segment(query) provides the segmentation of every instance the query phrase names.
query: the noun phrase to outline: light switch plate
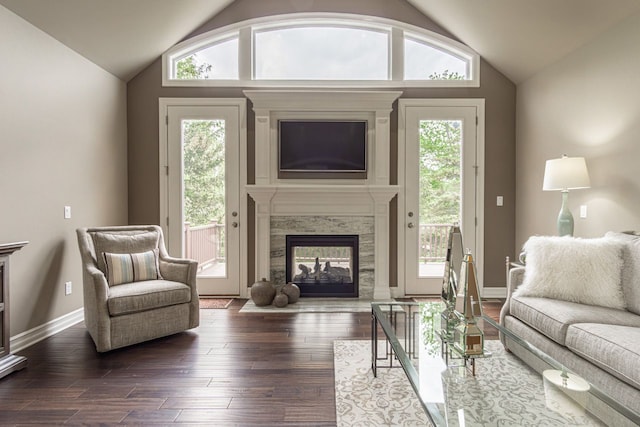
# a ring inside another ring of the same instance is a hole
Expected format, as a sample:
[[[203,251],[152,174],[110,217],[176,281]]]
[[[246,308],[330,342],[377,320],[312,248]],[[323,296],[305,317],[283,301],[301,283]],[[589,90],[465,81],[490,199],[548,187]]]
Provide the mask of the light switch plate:
[[[580,205],[580,218],[587,218],[587,205]]]
[[[71,217],[71,207],[69,206],[65,206],[64,209],[64,218],[66,219],[70,219]]]
[[[503,206],[504,201],[503,196],[497,196],[496,201],[496,206]]]

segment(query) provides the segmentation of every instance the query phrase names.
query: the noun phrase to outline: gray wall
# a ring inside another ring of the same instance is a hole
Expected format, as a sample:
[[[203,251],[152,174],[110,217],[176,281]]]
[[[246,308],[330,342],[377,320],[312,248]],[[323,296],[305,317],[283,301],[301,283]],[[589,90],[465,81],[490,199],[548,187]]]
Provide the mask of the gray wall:
[[[640,230],[640,177],[638,170],[640,163],[640,56],[637,51],[640,44],[640,14],[628,19],[517,87],[517,226],[516,247],[518,251],[529,236],[539,234],[556,235],[556,219],[561,203],[561,195],[557,192],[542,192],[542,185],[545,161],[563,155],[585,156],[591,179],[591,189],[570,191],[569,202],[575,221],[575,235],[581,237],[597,237],[609,230]],[[588,218],[579,219],[579,205],[587,205]]]
[[[28,240],[30,244],[11,257],[11,336],[16,335],[64,315],[82,307],[82,277],[75,228],[88,225],[125,224],[127,220],[126,127],[126,88],[124,83],[74,52],[0,5],[0,131],[0,199],[2,203],[0,214],[0,243]],[[73,294],[64,295],[64,281],[73,281]],[[72,218],[65,220],[62,213],[65,205],[72,206]]]
[[[485,286],[504,286],[504,256],[512,256],[515,230],[515,85],[483,60],[481,66],[481,88],[439,89],[409,88],[404,90],[403,98],[486,98],[485,237]],[[158,97],[243,97],[241,88],[164,88],[161,84],[161,64],[160,58],[128,83],[129,189],[129,223],[159,223],[158,144]],[[452,36],[403,0],[328,0],[321,2],[292,2],[288,0],[266,0],[261,1],[237,0],[208,23],[196,31],[191,36],[232,23],[262,16],[296,12],[332,12],[355,13],[385,17],[423,27],[445,35]],[[248,121],[249,166],[252,166],[253,128],[253,113],[249,110]],[[392,158],[396,158],[397,142],[397,110],[392,116]],[[392,258],[390,269],[392,276],[390,282],[395,285],[397,266]],[[497,208],[495,203],[496,195],[504,195],[505,207]],[[391,236],[392,254],[396,235]],[[249,183],[253,179],[250,170]],[[253,242],[249,242],[251,252]]]

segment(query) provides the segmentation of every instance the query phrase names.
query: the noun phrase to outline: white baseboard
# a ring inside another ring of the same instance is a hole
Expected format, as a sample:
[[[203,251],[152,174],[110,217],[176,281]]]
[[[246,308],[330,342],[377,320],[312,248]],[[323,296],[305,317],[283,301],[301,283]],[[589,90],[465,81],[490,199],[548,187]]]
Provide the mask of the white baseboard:
[[[19,334],[10,338],[10,344],[11,352],[14,353],[24,349],[34,344],[68,328],[84,320],[84,309],[82,306],[81,308],[41,325]]]
[[[506,287],[486,287],[482,289],[482,298],[506,298]],[[405,298],[406,296],[402,289],[396,287],[391,289],[391,298]],[[438,294],[433,296],[439,296]]]
[[[507,292],[506,288],[504,287],[484,287],[482,290],[482,298],[506,298]]]

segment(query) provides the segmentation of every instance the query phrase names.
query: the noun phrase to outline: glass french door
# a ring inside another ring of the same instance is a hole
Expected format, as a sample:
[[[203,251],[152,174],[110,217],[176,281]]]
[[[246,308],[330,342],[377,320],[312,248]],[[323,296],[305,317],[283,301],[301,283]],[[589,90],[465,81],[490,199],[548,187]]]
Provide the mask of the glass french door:
[[[170,255],[198,260],[197,283],[199,295],[239,295],[240,222],[239,183],[239,116],[237,108],[216,106],[178,106],[170,105],[167,109],[167,151],[168,169],[167,202],[168,222],[167,245]]]
[[[475,256],[478,245],[476,229],[477,167],[477,106],[405,106],[405,154],[404,159],[405,201],[403,222],[405,233],[405,291],[407,295],[435,295],[441,292],[449,230],[452,225],[458,224],[462,231],[464,247]]]

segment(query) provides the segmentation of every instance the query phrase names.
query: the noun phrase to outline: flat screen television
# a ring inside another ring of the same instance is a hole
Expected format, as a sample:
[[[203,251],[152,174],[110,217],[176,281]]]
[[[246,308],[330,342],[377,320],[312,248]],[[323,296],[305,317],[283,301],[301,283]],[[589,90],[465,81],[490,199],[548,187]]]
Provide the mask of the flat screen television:
[[[367,120],[279,120],[278,124],[279,146],[279,178],[309,177],[330,178],[366,178],[367,166]]]

